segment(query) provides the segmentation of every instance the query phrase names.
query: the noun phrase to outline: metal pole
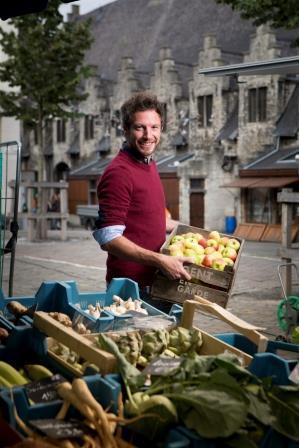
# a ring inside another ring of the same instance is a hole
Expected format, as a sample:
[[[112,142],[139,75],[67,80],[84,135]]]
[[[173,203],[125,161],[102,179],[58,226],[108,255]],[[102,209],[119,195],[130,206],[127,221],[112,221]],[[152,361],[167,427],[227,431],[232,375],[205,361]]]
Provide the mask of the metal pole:
[[[14,274],[15,252],[17,239],[19,226],[18,225],[18,210],[19,194],[20,176],[21,144],[19,141],[10,141],[8,142],[0,143],[0,148],[2,147],[17,146],[16,174],[15,183],[14,208],[14,212],[13,221],[11,224],[12,239],[11,240],[11,250],[10,248],[11,256],[10,261],[9,280],[8,295],[11,296],[13,295],[13,278]]]

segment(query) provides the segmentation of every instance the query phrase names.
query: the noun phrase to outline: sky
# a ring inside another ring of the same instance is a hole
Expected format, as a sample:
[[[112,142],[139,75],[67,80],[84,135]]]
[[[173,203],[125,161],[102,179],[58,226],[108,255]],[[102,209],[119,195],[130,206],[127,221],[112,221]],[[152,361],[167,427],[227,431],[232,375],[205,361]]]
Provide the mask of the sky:
[[[79,5],[80,7],[80,14],[84,14],[98,8],[98,7],[103,6],[106,4],[111,3],[116,0],[82,0],[78,1],[75,1],[71,3],[63,4],[60,7],[60,11],[65,17],[67,13],[71,12],[71,6],[72,4]]]

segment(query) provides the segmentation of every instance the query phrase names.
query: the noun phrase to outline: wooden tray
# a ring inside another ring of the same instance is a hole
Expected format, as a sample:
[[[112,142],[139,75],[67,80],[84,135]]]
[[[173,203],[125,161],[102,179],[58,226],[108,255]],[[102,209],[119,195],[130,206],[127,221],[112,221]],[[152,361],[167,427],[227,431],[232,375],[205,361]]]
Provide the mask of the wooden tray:
[[[79,334],[69,327],[63,325],[51,317],[45,312],[39,311],[34,313],[33,324],[34,326],[44,333],[65,345],[76,352],[84,359],[94,364],[99,368],[101,373],[104,374],[111,373],[116,371],[116,360],[113,355],[100,349],[90,340]]]
[[[80,370],[76,368],[71,364],[70,364],[65,361],[58,355],[52,351],[52,348],[55,343],[58,343],[58,341],[55,341],[54,338],[48,337],[47,340],[48,350],[47,352],[49,357],[53,359],[65,369],[70,372],[77,377],[82,377],[84,373]]]

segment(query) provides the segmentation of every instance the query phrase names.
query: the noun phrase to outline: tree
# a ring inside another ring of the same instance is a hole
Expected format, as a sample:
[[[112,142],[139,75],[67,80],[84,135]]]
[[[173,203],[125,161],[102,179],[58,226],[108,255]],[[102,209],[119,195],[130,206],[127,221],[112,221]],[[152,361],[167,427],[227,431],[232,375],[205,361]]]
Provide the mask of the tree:
[[[89,47],[92,41],[90,30],[90,22],[82,21],[64,23],[63,18],[58,9],[60,0],[51,0],[47,9],[37,14],[32,14],[11,19],[9,23],[14,26],[11,32],[6,32],[0,29],[0,45],[7,58],[0,66],[0,81],[5,82],[13,89],[8,92],[0,89],[0,106],[2,110],[1,115],[12,116],[22,121],[28,126],[36,127],[38,139],[40,165],[38,171],[38,180],[46,180],[44,176],[43,161],[44,143],[42,131],[47,120],[57,117],[62,118],[73,117],[72,105],[87,97],[78,88],[81,80],[91,75],[91,68],[83,64],[85,52]]]
[[[242,18],[252,20],[255,25],[259,25],[269,23],[271,27],[276,28],[294,29],[299,28],[299,15],[298,0],[283,0],[285,1],[277,0],[216,0],[218,3],[230,5],[233,10],[240,11]],[[299,37],[292,42],[294,46],[299,46]]]
[[[9,91],[0,90],[0,112],[2,116],[12,116],[23,122],[24,126],[35,128],[37,132],[37,140],[39,151],[37,172],[39,181],[46,181],[44,149],[44,130],[46,123],[55,118],[69,118],[77,115],[73,106],[87,97],[80,89],[80,81],[92,75],[92,68],[84,64],[84,56],[92,41],[90,29],[90,21],[81,21],[63,22],[63,18],[58,9],[61,0],[51,0],[46,10],[38,13],[12,18],[8,23],[12,25],[11,30],[7,32],[0,28],[0,45],[6,58],[0,67],[0,80],[10,87]]]

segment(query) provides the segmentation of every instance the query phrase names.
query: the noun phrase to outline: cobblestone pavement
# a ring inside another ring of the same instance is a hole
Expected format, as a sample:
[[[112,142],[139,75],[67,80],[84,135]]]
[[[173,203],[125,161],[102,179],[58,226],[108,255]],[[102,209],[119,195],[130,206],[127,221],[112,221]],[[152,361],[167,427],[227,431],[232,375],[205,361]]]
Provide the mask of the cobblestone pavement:
[[[94,240],[89,231],[78,229],[68,231],[68,241],[59,241],[59,231],[49,231],[48,240],[41,242],[29,242],[24,233],[20,233],[17,245],[14,272],[14,281],[13,296],[30,296],[35,295],[43,281],[75,280],[80,292],[95,291],[103,292],[106,288],[105,279],[105,265],[106,255]],[[229,300],[227,309],[239,317],[253,324],[266,329],[265,334],[271,338],[283,332],[277,326],[276,312],[277,305],[282,295],[277,269],[281,261],[279,254],[279,243],[261,243],[247,241],[244,246],[240,261],[232,294]],[[213,318],[198,314],[195,318],[195,322],[198,327],[211,333],[233,331],[228,325]],[[8,280],[10,260],[9,256],[5,256],[4,261],[3,286],[4,295],[8,294]],[[299,249],[294,262],[299,262]],[[294,295],[299,287],[294,283]]]

